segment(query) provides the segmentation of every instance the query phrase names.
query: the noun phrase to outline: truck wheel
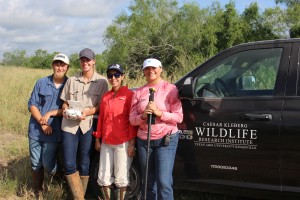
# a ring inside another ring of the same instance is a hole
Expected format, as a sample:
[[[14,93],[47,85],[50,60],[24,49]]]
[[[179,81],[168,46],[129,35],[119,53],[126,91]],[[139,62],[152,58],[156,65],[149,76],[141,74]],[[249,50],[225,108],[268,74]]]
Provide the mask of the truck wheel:
[[[130,170],[130,187],[128,188],[128,192],[125,198],[127,200],[139,199],[140,195],[140,190],[142,178],[138,160],[137,156],[132,163]],[[100,195],[100,190],[99,186],[97,182],[99,165],[99,153],[95,153],[95,154],[92,161],[90,165],[90,177],[87,194],[88,193],[92,193],[92,196],[96,197],[97,199]]]
[[[142,177],[140,167],[138,160],[136,157],[132,163],[130,170],[130,188],[127,195],[125,196],[129,196],[125,199],[129,199],[136,200],[140,198],[142,179]]]

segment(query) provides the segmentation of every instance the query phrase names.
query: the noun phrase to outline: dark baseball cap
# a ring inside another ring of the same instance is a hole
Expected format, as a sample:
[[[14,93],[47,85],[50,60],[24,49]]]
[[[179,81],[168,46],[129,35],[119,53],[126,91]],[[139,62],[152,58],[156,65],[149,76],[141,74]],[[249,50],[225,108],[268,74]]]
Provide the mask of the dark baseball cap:
[[[95,59],[95,53],[93,52],[94,51],[88,48],[84,48],[86,49],[81,50],[79,54],[79,58],[85,57],[91,60]]]
[[[120,72],[122,74],[124,74],[124,68],[119,64],[112,64],[108,66],[107,69],[107,74],[109,70],[116,70]]]

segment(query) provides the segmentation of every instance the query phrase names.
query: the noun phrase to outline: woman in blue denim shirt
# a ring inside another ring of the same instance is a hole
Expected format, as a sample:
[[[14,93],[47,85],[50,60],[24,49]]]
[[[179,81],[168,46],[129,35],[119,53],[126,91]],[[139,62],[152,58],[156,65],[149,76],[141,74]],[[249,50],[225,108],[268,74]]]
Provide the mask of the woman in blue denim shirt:
[[[54,58],[52,64],[53,74],[38,80],[35,85],[28,101],[28,108],[31,114],[28,131],[29,145],[32,173],[32,183],[34,192],[36,197],[40,196],[43,190],[44,174],[44,168],[52,176],[56,173],[57,167],[57,161],[56,157],[58,145],[61,140],[61,136],[62,106],[63,102],[60,98],[60,95],[67,80],[66,74],[69,67],[69,58],[63,54],[57,54]]]

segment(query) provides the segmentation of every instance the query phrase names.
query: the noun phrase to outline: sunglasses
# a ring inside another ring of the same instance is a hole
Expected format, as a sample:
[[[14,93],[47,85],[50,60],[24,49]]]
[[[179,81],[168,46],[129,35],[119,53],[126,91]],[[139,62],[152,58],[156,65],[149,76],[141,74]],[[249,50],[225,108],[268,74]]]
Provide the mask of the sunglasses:
[[[112,77],[119,78],[123,75],[120,73],[116,73],[112,74],[108,73],[107,75],[108,79],[111,79]]]

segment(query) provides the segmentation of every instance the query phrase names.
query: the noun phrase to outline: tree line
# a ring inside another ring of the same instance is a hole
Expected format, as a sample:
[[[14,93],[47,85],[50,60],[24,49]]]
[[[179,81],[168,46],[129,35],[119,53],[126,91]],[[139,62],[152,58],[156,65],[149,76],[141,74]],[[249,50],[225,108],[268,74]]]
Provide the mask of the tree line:
[[[44,69],[48,69],[51,65],[53,57],[60,52],[56,52],[50,53],[46,50],[39,49],[34,52],[34,55],[30,56],[27,56],[26,50],[15,50],[11,52],[4,52],[3,55],[3,59],[1,65],[8,66],[26,67],[31,68]],[[68,55],[70,60],[70,66],[75,67],[79,67],[80,65],[78,57],[78,53],[74,53],[70,55]],[[105,69],[100,66],[103,66],[103,61],[102,56],[103,55],[100,54],[96,55],[96,60],[98,60],[96,68],[100,71]]]
[[[263,40],[300,37],[300,0],[275,0],[277,5],[285,5],[284,9],[278,6],[274,8],[268,8],[261,12],[257,3],[252,3],[240,14],[235,7],[235,2],[231,1],[223,7],[217,2],[213,2],[211,6],[207,8],[201,8],[197,3],[186,3],[180,6],[176,0],[133,0],[127,12],[120,13],[106,30],[104,36],[104,42],[106,46],[106,50],[97,56],[97,69],[102,73],[108,64],[117,62],[123,64],[127,70],[130,78],[135,78],[139,70],[144,59],[148,57],[155,57],[161,60],[167,75],[172,77],[177,74],[183,74],[206,60],[217,53],[225,49],[241,43]],[[48,68],[51,63],[53,56],[58,52],[48,53],[46,50],[38,49],[33,56],[28,57],[25,50],[15,50],[11,52],[4,52],[2,64],[36,68]],[[70,55],[71,66],[79,66],[77,53]]]

